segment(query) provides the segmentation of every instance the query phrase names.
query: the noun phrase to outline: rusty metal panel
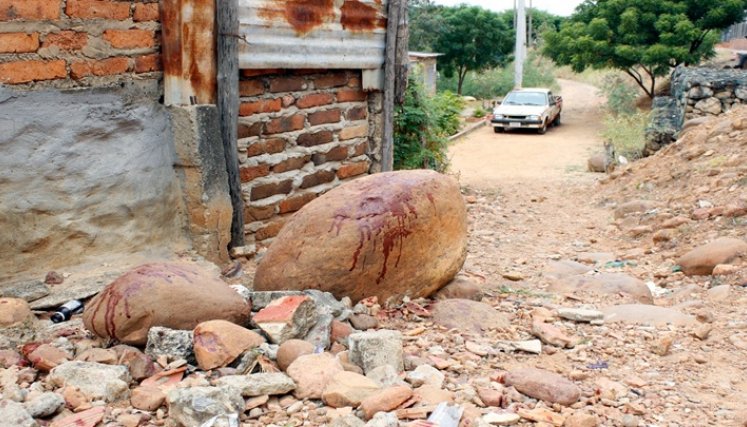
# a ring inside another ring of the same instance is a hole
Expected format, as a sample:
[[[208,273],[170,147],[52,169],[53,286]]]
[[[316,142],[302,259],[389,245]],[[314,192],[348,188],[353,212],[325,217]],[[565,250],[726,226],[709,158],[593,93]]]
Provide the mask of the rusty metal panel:
[[[384,63],[386,24],[386,0],[239,0],[240,33],[239,64],[242,69],[292,68],[363,69],[379,69]]]

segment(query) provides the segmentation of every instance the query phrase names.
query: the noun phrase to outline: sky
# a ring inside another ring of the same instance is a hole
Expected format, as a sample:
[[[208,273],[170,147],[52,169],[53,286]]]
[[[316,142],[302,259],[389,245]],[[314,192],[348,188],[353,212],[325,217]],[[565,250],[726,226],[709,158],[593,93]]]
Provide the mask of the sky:
[[[582,3],[582,0],[532,0],[533,8],[544,10],[554,14],[564,16],[569,16],[578,4]],[[464,3],[479,6],[499,12],[504,10],[513,8],[514,0],[434,0],[435,3],[452,6]],[[529,5],[529,0],[525,0],[525,4]]]

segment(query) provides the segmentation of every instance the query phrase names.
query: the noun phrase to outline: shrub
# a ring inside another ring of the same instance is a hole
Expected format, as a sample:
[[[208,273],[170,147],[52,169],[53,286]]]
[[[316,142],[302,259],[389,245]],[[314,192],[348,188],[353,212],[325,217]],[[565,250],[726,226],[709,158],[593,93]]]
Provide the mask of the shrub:
[[[394,169],[416,169],[425,168],[444,171],[448,165],[446,152],[448,142],[447,137],[457,132],[460,126],[459,115],[464,107],[464,103],[460,97],[449,92],[439,94],[434,97],[428,96],[417,78],[411,76],[403,105],[399,107],[395,114],[394,121]]]
[[[621,115],[608,114],[604,120],[604,129],[602,133],[603,138],[611,145],[616,159],[621,155],[630,160],[642,159],[645,146],[645,130],[650,120],[650,114],[639,112],[634,114],[619,114]]]
[[[626,82],[620,74],[608,74],[603,78],[603,82],[599,91],[606,97],[607,103],[607,108],[613,115],[631,115],[636,113],[637,109],[636,102],[640,91]]]

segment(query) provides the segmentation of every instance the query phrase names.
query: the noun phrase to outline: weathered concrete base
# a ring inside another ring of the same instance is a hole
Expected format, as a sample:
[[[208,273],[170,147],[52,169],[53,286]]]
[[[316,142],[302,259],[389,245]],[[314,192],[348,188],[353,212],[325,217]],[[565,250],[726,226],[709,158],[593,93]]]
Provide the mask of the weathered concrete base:
[[[230,230],[232,218],[232,206],[229,193],[228,180],[217,111],[215,105],[198,105],[200,106],[169,107],[173,121],[174,140],[177,156],[176,167],[182,182],[184,202],[187,208],[189,233],[194,250],[209,260],[218,263],[229,260],[227,247],[230,241]]]
[[[156,246],[185,247],[186,241],[183,201],[180,195],[178,177],[174,169],[175,155],[169,113],[157,101],[161,92],[157,81],[146,80],[125,83],[108,88],[61,91],[55,90],[20,91],[0,85],[0,231],[0,279],[23,272],[42,271],[65,265],[78,264],[101,254],[131,253]]]

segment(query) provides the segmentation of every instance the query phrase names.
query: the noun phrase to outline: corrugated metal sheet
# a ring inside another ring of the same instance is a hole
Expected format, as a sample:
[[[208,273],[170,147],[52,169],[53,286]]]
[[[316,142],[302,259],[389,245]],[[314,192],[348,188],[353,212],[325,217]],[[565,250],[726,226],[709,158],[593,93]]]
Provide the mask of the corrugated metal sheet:
[[[325,68],[368,69],[380,68],[384,62],[386,23],[386,0],[239,0],[240,32],[239,65],[241,69],[296,68]]]

